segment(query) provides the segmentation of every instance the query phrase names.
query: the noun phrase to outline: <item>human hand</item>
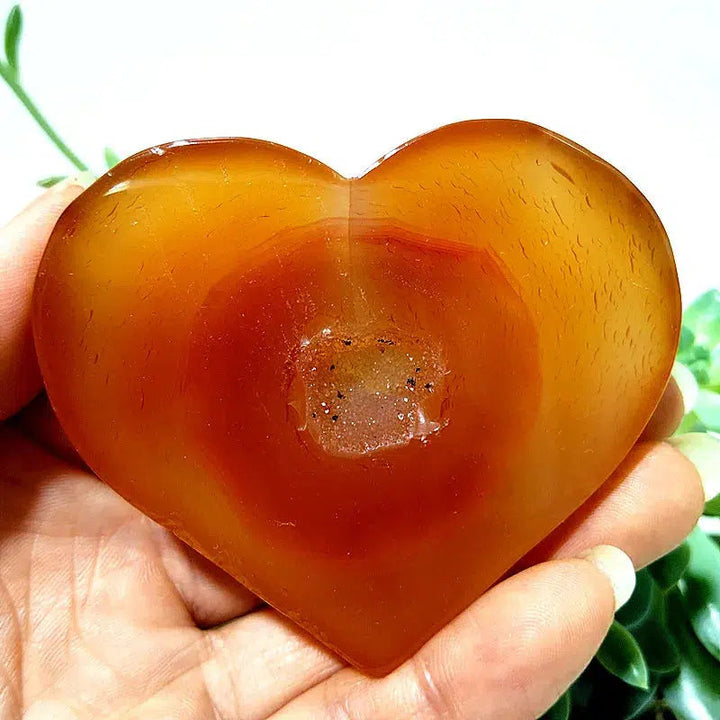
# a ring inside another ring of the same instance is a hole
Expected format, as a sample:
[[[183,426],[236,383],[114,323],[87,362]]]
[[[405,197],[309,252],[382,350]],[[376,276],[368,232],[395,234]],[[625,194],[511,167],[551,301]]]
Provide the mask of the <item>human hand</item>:
[[[452,718],[511,720],[539,717],[589,662],[609,627],[616,604],[628,598],[634,581],[632,566],[643,567],[681,542],[703,509],[703,489],[695,466],[674,447],[659,440],[672,432],[682,414],[682,401],[672,381],[644,436],[610,480],[579,510],[528,556],[514,574],[490,590],[426,644],[413,658],[385,678],[373,680],[350,668],[220,570],[136,510],[86,470],[67,444],[43,396],[29,402],[42,389],[28,321],[32,284],[47,237],[63,209],[82,189],[67,183],[44,194],[0,233],[0,419],[14,417],[0,428],[0,717],[30,720],[104,718],[239,718],[381,720]]]

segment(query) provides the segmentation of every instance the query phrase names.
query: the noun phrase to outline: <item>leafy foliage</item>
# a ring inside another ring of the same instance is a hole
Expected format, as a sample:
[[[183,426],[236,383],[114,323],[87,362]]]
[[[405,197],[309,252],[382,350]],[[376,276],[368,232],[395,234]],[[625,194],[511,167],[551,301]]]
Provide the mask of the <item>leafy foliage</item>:
[[[706,429],[720,431],[720,414],[717,409],[720,402],[718,395],[720,391],[720,290],[713,289],[700,296],[685,312],[682,342],[678,354],[678,361],[689,369],[698,383],[703,400],[698,399],[696,406],[687,410],[699,411],[707,420]]]
[[[664,688],[664,698],[679,720],[714,720],[720,717],[720,664],[706,651],[693,632],[686,614],[687,609],[678,590],[674,588],[668,595],[667,599],[669,612],[671,635],[678,648],[681,662],[679,674]]]
[[[720,548],[697,527],[685,541],[690,551],[690,559],[687,569],[680,578],[677,585],[683,602],[682,606],[698,639],[715,659],[720,663]],[[717,684],[718,693],[720,697],[720,684]],[[720,676],[720,664],[717,672]]]

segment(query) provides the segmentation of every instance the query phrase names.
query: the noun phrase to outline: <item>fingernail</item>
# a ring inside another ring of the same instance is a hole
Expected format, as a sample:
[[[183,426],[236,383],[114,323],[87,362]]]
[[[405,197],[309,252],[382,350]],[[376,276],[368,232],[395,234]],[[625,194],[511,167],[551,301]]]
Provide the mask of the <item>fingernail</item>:
[[[634,567],[632,562],[628,555],[618,548],[610,545],[599,545],[577,556],[591,563],[607,577],[611,584],[614,594],[616,611],[628,601],[634,591],[636,579]]]
[[[683,400],[684,414],[690,413],[694,407],[697,400],[699,388],[696,379],[688,367],[681,363],[675,362],[673,366],[672,375],[680,391]]]
[[[97,178],[90,171],[82,171],[74,175],[66,178],[52,187],[51,189],[56,192],[61,192],[70,187],[78,187],[84,190],[94,183]]]
[[[706,502],[720,494],[720,438],[714,434],[693,432],[680,435],[670,438],[667,442],[677,449],[693,463],[697,470],[702,483]]]

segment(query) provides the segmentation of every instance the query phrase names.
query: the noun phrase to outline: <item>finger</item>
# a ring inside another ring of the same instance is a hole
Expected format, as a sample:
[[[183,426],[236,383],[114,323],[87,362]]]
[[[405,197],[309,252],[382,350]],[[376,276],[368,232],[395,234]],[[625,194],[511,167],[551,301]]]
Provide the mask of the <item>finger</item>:
[[[518,567],[526,567],[546,559],[571,557],[585,549],[601,544],[612,544],[623,548],[631,557],[636,567],[643,567],[677,546],[692,529],[703,510],[704,496],[702,480],[693,461],[677,449],[666,443],[645,442],[637,444],[615,473],[584,505],[523,559]],[[720,468],[720,452],[714,456]]]
[[[170,579],[182,598],[194,622],[201,628],[206,628],[221,624],[251,612],[263,604],[261,600],[235,579],[167,531],[157,526],[157,542],[163,564]]]
[[[30,320],[31,297],[35,276],[47,241],[54,226],[67,205],[81,193],[83,188],[79,180],[67,181],[44,193],[0,231],[0,267],[3,271],[0,289],[0,420],[11,416],[27,403],[41,388],[41,380],[34,351]]]
[[[87,467],[62,429],[45,393],[41,393],[7,422],[45,450],[70,464],[86,469]]]
[[[95,477],[50,455],[8,426],[0,423],[0,530],[0,535],[6,532],[28,536],[36,535],[54,538],[79,538],[98,539],[113,533],[117,527],[132,522],[140,514]]]
[[[682,392],[675,378],[671,377],[663,395],[656,409],[641,435],[641,440],[659,440],[669,437],[679,426],[684,414],[684,404]]]
[[[611,622],[616,605],[615,586],[620,601],[628,597],[635,581],[631,561],[618,549],[606,548],[604,554],[596,554],[588,560],[576,559],[550,562],[531,568],[494,587],[433,638],[412,659],[385,678],[373,679],[347,668],[302,695],[273,716],[274,720],[328,720],[340,717],[355,720],[429,720],[441,717],[504,720],[539,717],[578,675],[594,655]]]
[[[210,660],[203,665],[203,674],[206,687],[219,717],[267,717],[295,697],[331,676],[344,665],[340,660],[291,623],[272,610],[266,608],[227,625],[207,631],[206,635],[213,652]]]
[[[689,459],[695,467],[701,480],[704,493],[704,499],[706,503],[720,495],[720,435],[712,432],[690,432],[670,438],[667,442]]]

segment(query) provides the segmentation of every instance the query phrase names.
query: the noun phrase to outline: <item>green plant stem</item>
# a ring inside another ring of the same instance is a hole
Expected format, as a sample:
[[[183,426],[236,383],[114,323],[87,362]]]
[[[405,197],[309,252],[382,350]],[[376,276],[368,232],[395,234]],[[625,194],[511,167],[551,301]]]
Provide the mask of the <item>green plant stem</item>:
[[[35,120],[48,137],[55,145],[78,170],[83,171],[87,171],[88,167],[65,143],[47,121],[35,104],[17,81],[15,74],[11,68],[3,63],[0,63],[0,75],[5,81],[20,101]]]

